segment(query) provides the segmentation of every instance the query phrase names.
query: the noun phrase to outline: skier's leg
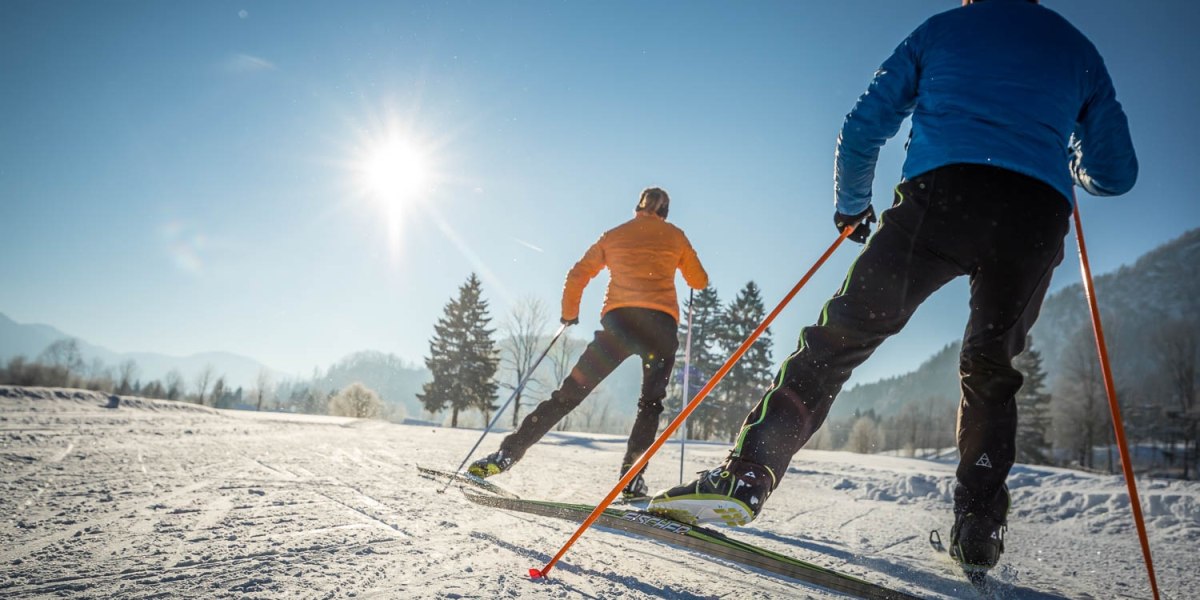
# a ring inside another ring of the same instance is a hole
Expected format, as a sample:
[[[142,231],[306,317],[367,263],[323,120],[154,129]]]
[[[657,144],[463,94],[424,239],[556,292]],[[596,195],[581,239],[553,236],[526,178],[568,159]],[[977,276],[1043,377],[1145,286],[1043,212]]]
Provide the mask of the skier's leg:
[[[515,462],[521,458],[527,449],[539,440],[564,417],[582,402],[593,389],[631,354],[628,344],[616,329],[619,325],[619,319],[611,318],[612,311],[602,319],[602,329],[595,332],[594,338],[584,350],[571,372],[549,399],[541,403],[523,419],[518,429],[507,436],[501,443],[501,451]]]
[[[630,309],[643,312],[639,317],[640,325],[630,333],[635,342],[635,350],[642,360],[642,385],[638,405],[638,409],[628,442],[622,466],[630,465],[651,446],[655,438],[666,392],[678,347],[677,323],[670,314],[651,309]]]
[[[997,191],[1005,197],[981,199],[1002,210],[994,219],[998,227],[971,278],[970,316],[964,335],[960,361],[962,395],[958,414],[957,437],[960,456],[955,493],[956,512],[984,512],[1003,524],[1009,501],[1003,485],[1015,460],[1017,420],[1016,395],[1024,381],[1020,372],[1012,366],[1012,359],[1024,349],[1028,332],[1035,322],[1055,268],[1064,259],[1063,239],[1069,228],[1070,207],[1062,196],[1045,184],[1017,174],[1003,174],[1006,186]]]
[[[721,522],[731,525],[741,525],[755,518],[785,472],[792,456],[800,449],[823,422],[834,399],[854,368],[863,362],[885,338],[899,331],[927,296],[963,271],[956,262],[931,249],[931,240],[955,232],[940,212],[928,209],[933,175],[915,178],[897,187],[896,204],[883,215],[879,231],[870,239],[849,272],[841,290],[826,305],[817,324],[802,330],[797,351],[784,361],[773,385],[747,417],[727,463],[702,474],[697,480],[659,493],[650,501],[650,510],[691,522]]]
[[[851,268],[840,291],[827,302],[817,324],[802,329],[797,350],[783,362],[773,384],[746,418],[731,456],[769,467],[776,487],[792,457],[824,422],[832,403],[854,368],[866,360],[886,338],[900,331],[918,306],[933,292],[963,272],[958,265],[930,249],[930,239],[948,233],[939,216],[930,213],[929,199],[933,175],[917,177],[896,187],[896,204],[884,214],[878,232],[871,238]]]

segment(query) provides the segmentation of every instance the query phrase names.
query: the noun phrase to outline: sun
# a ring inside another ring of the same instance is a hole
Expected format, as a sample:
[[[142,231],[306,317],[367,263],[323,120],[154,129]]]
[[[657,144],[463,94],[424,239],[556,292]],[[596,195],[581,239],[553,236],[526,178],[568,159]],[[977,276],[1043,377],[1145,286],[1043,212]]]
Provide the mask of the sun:
[[[439,188],[445,181],[441,170],[443,141],[425,136],[421,130],[408,120],[383,113],[368,116],[369,127],[350,121],[356,138],[346,151],[344,160],[339,162],[347,176],[346,182],[352,192],[353,206],[369,212],[374,225],[385,230],[391,257],[398,259],[406,231],[412,219],[426,215],[435,208],[432,201],[439,193]]]
[[[361,168],[362,183],[368,192],[389,207],[399,208],[393,205],[407,203],[420,198],[430,182],[430,177],[428,161],[424,153],[411,141],[394,137],[379,142],[366,153]]]

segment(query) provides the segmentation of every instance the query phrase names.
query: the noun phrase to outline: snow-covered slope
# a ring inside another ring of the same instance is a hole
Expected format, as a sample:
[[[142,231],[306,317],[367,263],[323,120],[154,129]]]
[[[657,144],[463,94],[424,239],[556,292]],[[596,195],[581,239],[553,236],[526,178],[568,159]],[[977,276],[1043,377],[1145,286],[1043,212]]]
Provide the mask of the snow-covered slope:
[[[483,508],[415,474],[416,464],[452,469],[480,435],[478,431],[438,429],[334,418],[216,411],[178,403],[126,399],[118,410],[100,408],[107,398],[88,392],[0,387],[0,597],[133,597],[620,598],[834,598],[840,595],[635,537],[597,530],[587,532],[544,583],[528,580],[527,569],[542,566],[572,534],[575,524]],[[969,590],[926,542],[930,529],[948,530],[953,464],[891,457],[804,451],[753,527],[728,531],[734,537],[928,598],[967,598]],[[1122,480],[1049,468],[1016,468],[1011,479],[1014,503],[1003,567],[995,572],[1012,598],[1149,598],[1149,590]],[[594,503],[614,484],[624,440],[616,436],[553,433],[528,453],[524,461],[493,481],[525,497]],[[1142,479],[1140,483],[1161,588],[1169,598],[1193,598],[1200,585],[1200,483]],[[680,446],[670,443],[650,464],[651,486],[675,484],[679,477]],[[717,463],[728,449],[722,444],[691,443],[686,446],[687,473]],[[491,451],[499,437],[489,435],[480,451]]]

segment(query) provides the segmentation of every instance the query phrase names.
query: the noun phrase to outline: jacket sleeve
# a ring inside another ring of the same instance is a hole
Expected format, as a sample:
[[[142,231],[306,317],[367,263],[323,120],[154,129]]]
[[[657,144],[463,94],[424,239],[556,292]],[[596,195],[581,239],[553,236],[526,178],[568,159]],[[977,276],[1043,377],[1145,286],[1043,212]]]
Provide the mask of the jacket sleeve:
[[[876,72],[873,80],[846,118],[838,138],[835,154],[834,188],[836,209],[843,214],[858,214],[865,210],[871,202],[875,166],[881,149],[885,142],[896,134],[905,118],[914,111],[919,77],[918,51],[919,35],[923,30],[919,28],[902,42]]]
[[[686,282],[690,288],[698,290],[703,289],[708,286],[709,279],[707,274],[689,240],[684,235],[683,240],[684,250],[681,255],[678,268],[681,272]]]
[[[563,319],[569,320],[578,319],[581,298],[586,285],[606,266],[606,262],[602,245],[603,237],[592,245],[584,255],[567,274],[562,295],[561,315]]]
[[[1114,87],[1107,69],[1097,55],[1097,65],[1093,92],[1086,100],[1079,116],[1071,144],[1072,155],[1070,168],[1075,183],[1089,193],[1098,196],[1121,195],[1132,188],[1138,175],[1138,164],[1131,138],[1126,115],[1116,98]]]

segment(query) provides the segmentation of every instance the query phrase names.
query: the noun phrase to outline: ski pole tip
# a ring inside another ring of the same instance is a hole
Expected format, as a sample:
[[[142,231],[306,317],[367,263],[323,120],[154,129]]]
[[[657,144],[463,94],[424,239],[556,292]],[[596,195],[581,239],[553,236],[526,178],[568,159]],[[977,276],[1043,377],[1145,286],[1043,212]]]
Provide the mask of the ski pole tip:
[[[529,573],[530,577],[535,580],[539,579],[543,579],[546,577],[541,570],[536,568],[530,568]]]

